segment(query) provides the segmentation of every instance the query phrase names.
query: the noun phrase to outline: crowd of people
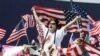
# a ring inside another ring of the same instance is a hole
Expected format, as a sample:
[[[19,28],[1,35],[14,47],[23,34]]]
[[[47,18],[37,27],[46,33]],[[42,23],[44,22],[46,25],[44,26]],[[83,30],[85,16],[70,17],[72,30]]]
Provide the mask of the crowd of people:
[[[32,8],[33,16],[34,16],[36,21],[36,25],[41,25],[43,32],[43,36],[44,42],[42,44],[41,48],[42,50],[41,55],[44,56],[53,56],[53,51],[55,53],[54,56],[58,56],[62,55],[58,52],[60,51],[55,51],[58,50],[57,47],[61,47],[61,43],[63,39],[63,37],[67,34],[68,30],[66,30],[78,20],[81,20],[81,16],[79,15],[78,15],[71,21],[64,26],[59,29],[58,28],[58,20],[56,19],[52,19],[48,21],[47,26],[47,28],[45,24],[44,26],[44,23],[40,21],[40,20],[36,12],[35,7]],[[77,43],[82,50],[83,48],[82,52],[83,50],[83,55],[85,55],[89,56],[90,55],[86,53],[85,50],[84,45],[82,45],[82,43],[81,39],[76,41],[78,42]],[[81,30],[78,31],[81,32],[82,28]],[[92,40],[91,38],[91,42],[92,44]],[[92,36],[91,37],[92,39]]]
[[[59,29],[57,28],[59,28],[58,25],[59,21],[57,19],[51,18],[48,22],[47,20],[45,24],[41,21],[39,16],[37,15],[35,7],[36,6],[32,7],[32,10],[36,25],[36,26],[40,26],[41,27],[41,31],[44,31],[42,33],[43,41],[38,43],[39,44],[33,44],[35,43],[31,44],[34,46],[35,45],[39,45],[35,47],[37,48],[33,48],[38,54],[33,55],[35,54],[30,54],[30,47],[24,47],[24,49],[20,52],[21,53],[16,56],[63,56],[62,51],[61,53],[62,50],[61,43],[64,37],[67,33],[68,32],[69,32],[68,28],[79,20],[81,20],[81,16],[79,15],[75,16],[74,19],[69,22],[65,25],[63,26]],[[87,51],[84,44],[84,38],[83,40],[84,32],[82,37],[82,35],[78,37],[81,37],[77,39],[66,49],[74,48],[72,47],[74,46],[75,47],[77,44],[78,46],[82,51],[81,56],[90,56],[87,52]],[[93,45],[95,47],[100,47],[100,43],[97,38],[99,38],[100,36],[100,32],[98,36],[98,34],[99,33],[95,34],[94,35],[90,34],[90,39],[91,37],[90,42],[89,44]],[[2,48],[3,48],[0,44],[0,55],[2,56]],[[98,24],[96,23],[92,23],[95,25],[98,25],[93,27],[96,27],[100,25],[100,21]],[[83,29],[79,29],[75,32],[79,32],[79,34],[82,30]],[[71,56],[66,54],[69,54],[67,52],[69,51],[65,51],[66,55],[65,53],[65,56]],[[88,18],[93,22],[89,16]],[[89,33],[91,33],[90,31]],[[33,53],[35,53],[34,51]],[[100,54],[98,55],[99,56]]]

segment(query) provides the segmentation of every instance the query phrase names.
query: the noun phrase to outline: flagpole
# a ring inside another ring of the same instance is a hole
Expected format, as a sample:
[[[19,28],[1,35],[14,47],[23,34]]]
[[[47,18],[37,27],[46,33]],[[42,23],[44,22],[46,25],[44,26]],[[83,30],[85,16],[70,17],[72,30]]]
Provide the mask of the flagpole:
[[[70,0],[72,12],[74,12],[73,7],[73,0]],[[77,21],[78,26],[79,24],[79,22]],[[79,25],[78,28],[79,30]]]
[[[73,6],[73,0],[70,0],[70,4],[71,6],[72,12],[75,12]],[[78,26],[78,30],[80,30],[81,26],[80,28],[79,22],[81,22],[79,20],[77,21],[76,22]],[[81,36],[82,35],[78,36],[81,37]],[[81,33],[81,32],[80,31],[80,33]],[[71,33],[71,35],[72,35],[72,34]]]
[[[73,0],[70,0],[72,10],[74,13],[73,6]],[[78,26],[78,30],[81,28],[79,24],[80,20],[76,21],[76,22]],[[81,37],[80,35],[79,37]]]
[[[71,38],[70,36],[68,47],[70,47],[72,43],[71,43],[73,35],[73,33],[71,33]]]
[[[30,46],[30,43],[28,35],[26,35],[27,41]],[[22,21],[23,25],[24,27],[24,22],[22,18],[23,23]],[[23,27],[26,29],[28,28]]]
[[[15,28],[18,28],[20,23],[23,21],[21,19],[20,21]],[[17,46],[20,40],[20,38],[19,38],[16,44],[16,46]]]
[[[73,0],[70,0],[71,7],[72,11],[74,11],[73,8]]]
[[[27,41],[30,46],[30,43],[28,35],[26,35]],[[23,22],[23,26],[24,26],[24,20]],[[27,31],[27,28],[25,27],[23,28],[26,28]],[[23,20],[23,19],[22,18],[22,20]]]
[[[16,27],[18,28],[20,23],[23,22],[23,27],[24,25],[23,19],[21,20],[20,21],[17,25]],[[26,34],[27,41],[30,46],[30,44],[29,39],[27,35]],[[20,38],[19,38],[16,44],[16,46],[17,46],[20,40]]]
[[[26,35],[27,40],[29,45],[30,45],[29,37]]]
[[[70,3],[72,11],[73,13],[73,3],[72,5],[73,1],[74,0],[70,0]],[[71,44],[70,42],[73,35],[73,33],[71,33],[71,35],[68,45],[69,48]]]
[[[19,38],[16,44],[16,46],[17,46],[20,40],[20,38]]]

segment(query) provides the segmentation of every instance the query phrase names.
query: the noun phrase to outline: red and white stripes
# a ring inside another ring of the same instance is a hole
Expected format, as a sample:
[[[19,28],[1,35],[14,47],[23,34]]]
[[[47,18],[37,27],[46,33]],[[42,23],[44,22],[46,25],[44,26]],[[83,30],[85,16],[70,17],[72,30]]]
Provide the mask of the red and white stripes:
[[[24,27],[29,28],[30,27],[34,27],[35,25],[35,21],[33,15],[27,14],[23,15],[22,17],[25,21],[25,23]]]
[[[0,28],[0,40],[5,36],[6,32],[6,30],[2,28]]]

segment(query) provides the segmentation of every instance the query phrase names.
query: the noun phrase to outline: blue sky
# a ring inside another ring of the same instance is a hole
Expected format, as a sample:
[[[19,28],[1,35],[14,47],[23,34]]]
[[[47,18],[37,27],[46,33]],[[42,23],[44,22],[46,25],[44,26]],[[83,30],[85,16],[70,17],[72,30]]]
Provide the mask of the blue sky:
[[[72,0],[75,2],[87,3],[91,3],[100,4],[100,0]],[[58,1],[66,1],[64,2],[68,1],[67,2],[71,0],[55,0]]]

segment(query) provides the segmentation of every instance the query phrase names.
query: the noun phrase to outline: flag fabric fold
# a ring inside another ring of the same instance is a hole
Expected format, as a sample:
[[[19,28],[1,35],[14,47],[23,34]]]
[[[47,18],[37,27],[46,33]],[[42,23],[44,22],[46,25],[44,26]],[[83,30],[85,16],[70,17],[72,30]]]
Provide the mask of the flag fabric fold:
[[[87,16],[88,15],[80,6],[75,3],[73,3],[72,6],[73,7],[72,10],[80,15],[81,17],[80,21],[78,21],[78,25],[80,29],[81,27],[83,30],[83,32],[88,32],[88,30],[87,26],[89,22],[89,20]]]
[[[79,47],[79,44],[78,46],[75,42],[71,47],[67,48],[63,48],[57,47],[59,51],[59,53],[60,53],[65,56],[69,55],[70,56],[82,56],[84,52],[85,51],[81,51],[83,50]],[[100,56],[100,50],[95,47],[84,41],[83,42],[84,46],[86,50],[86,53],[90,56],[95,56],[93,55],[97,56]]]
[[[2,39],[5,35],[6,34],[6,30],[2,28],[0,28],[0,40],[2,40]]]
[[[23,46],[15,46],[3,45],[3,50],[2,48],[3,52],[3,56],[20,56],[21,53],[24,48]]]
[[[71,11],[65,11],[62,9],[55,8],[51,8],[39,6],[32,6],[35,7],[37,15],[38,15],[40,20],[43,19],[49,19],[47,20],[54,19],[58,19],[59,21],[59,23],[58,24],[62,26],[64,26],[66,24],[68,24],[66,23],[72,20],[71,18],[75,18],[73,17],[77,16],[77,13],[75,13]],[[68,28],[68,31],[71,32],[76,32],[78,28],[79,27],[75,24],[74,24]],[[83,27],[85,32],[86,30],[86,25],[84,25],[85,24],[88,22],[86,22],[87,20],[82,19],[82,21],[81,21],[83,24]]]
[[[26,27],[24,27],[24,23],[22,19],[18,24],[12,31],[12,32],[6,42],[8,44],[17,40],[25,36],[27,36],[26,29]]]
[[[87,18],[87,13],[83,12],[85,11],[81,9],[77,4],[73,3],[72,4],[72,11],[76,13],[82,17],[76,22],[77,27],[75,28],[77,28],[76,31],[81,29],[82,30],[77,32],[79,33],[75,33],[75,31],[71,31],[73,32],[71,35],[69,42],[69,44],[73,43],[75,40],[76,39],[82,37],[84,39],[83,37],[85,37],[85,34],[88,34],[88,30],[89,32],[88,27],[89,20]]]
[[[23,25],[27,28],[36,26],[35,25],[35,23],[34,16],[29,14],[26,14],[22,16],[22,19],[26,20],[25,21],[25,25]]]
[[[93,18],[92,17],[88,15],[89,21],[90,19],[92,26],[93,24],[93,28],[91,30],[90,28],[89,34],[90,36],[94,36],[94,34],[97,38],[99,42],[100,40],[100,29],[99,31],[100,25],[100,21],[97,21],[93,20]]]

